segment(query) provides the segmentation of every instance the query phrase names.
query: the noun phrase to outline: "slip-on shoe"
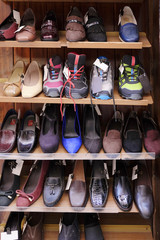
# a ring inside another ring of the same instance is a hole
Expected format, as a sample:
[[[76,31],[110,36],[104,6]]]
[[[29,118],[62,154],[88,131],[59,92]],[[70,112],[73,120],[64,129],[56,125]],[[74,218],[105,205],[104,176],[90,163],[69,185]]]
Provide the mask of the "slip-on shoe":
[[[11,12],[7,18],[0,24],[0,42],[1,40],[5,40],[14,39],[15,37],[15,31],[16,31],[18,27],[18,23],[17,25],[15,18],[14,20],[13,11],[11,11]]]

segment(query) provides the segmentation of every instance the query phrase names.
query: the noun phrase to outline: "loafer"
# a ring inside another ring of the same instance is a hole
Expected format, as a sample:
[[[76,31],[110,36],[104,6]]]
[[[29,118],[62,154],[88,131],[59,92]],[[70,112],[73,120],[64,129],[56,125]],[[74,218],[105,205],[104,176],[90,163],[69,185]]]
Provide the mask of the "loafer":
[[[138,42],[139,40],[139,33],[138,29],[137,22],[131,9],[129,6],[125,6],[120,12],[119,17],[119,37],[121,41],[128,42]]]
[[[104,163],[103,161],[95,160],[97,161],[93,161],[93,165],[92,174],[90,182],[89,190],[91,203],[94,208],[101,208],[105,206],[108,196],[108,188],[109,190],[106,174],[104,167]]]
[[[18,190],[16,191],[17,195],[16,205],[19,207],[28,207],[36,201],[40,196],[42,192],[43,188],[44,180],[47,173],[49,162],[48,160],[42,160],[44,161],[39,160],[35,160],[30,170],[29,176],[28,177],[22,189],[23,190]]]
[[[70,153],[76,153],[80,148],[82,144],[81,131],[79,119],[78,110],[77,104],[76,107],[76,111],[74,111],[74,106],[71,104],[65,106],[65,110],[63,118],[62,131],[62,143],[65,149]]]
[[[18,27],[18,23],[17,25],[15,18],[14,20],[13,12],[12,10],[8,17],[0,24],[0,42],[1,40],[5,40],[14,39],[15,37],[15,31],[16,31]]]
[[[12,151],[15,146],[16,142],[17,129],[18,123],[18,116],[17,112],[13,109],[10,109],[6,114],[3,120],[0,131],[0,152],[3,153],[7,153],[11,151]]]
[[[58,41],[59,39],[58,31],[57,26],[57,21],[55,13],[51,10],[49,11],[48,11],[45,17],[41,26],[41,40],[44,41]]]
[[[22,86],[21,84],[22,92],[22,97],[26,98],[30,98],[34,97],[39,94],[42,90],[42,84],[43,80],[42,71],[39,66],[37,62],[36,61],[32,61],[29,66],[25,74],[22,78]]]
[[[137,152],[141,152],[142,150],[142,135],[140,127],[140,122],[138,117],[136,113],[137,112],[131,111],[133,112],[130,112],[129,116],[126,122],[123,132],[123,147],[126,153],[127,152],[132,152],[136,153]]]
[[[141,120],[142,125],[144,140],[144,146],[147,152],[155,152],[155,156],[156,158],[160,156],[160,132],[158,126],[154,120],[151,116],[150,112],[146,111],[144,111],[142,115],[142,122]]]
[[[121,151],[122,147],[122,139],[123,121],[123,114],[118,111],[116,111],[113,116],[111,120],[109,122],[106,128],[103,140],[103,148],[106,153],[119,153]]]
[[[26,227],[22,235],[22,240],[42,240],[44,239],[43,224],[43,213],[38,213],[40,212],[33,213],[33,212],[28,214],[26,223],[27,223]]]
[[[58,203],[58,202],[61,198],[63,194],[65,187],[64,171],[64,167],[60,161],[50,161],[48,172],[45,180],[43,192],[43,198],[44,204],[48,207],[52,207]]]
[[[18,176],[12,173],[13,167],[14,169],[16,165],[16,161],[14,160],[5,160],[3,165],[1,178],[0,183],[0,206],[9,206],[14,199],[15,199],[16,195],[16,190],[19,189],[20,185],[20,176]]]
[[[26,9],[22,17],[20,22],[20,26],[16,33],[16,40],[20,42],[34,41],[36,37],[35,23],[36,19],[35,21],[35,16],[33,10],[31,8],[27,8],[29,9]]]
[[[154,209],[154,202],[152,189],[151,180],[149,176],[148,167],[147,169],[147,164],[143,159],[143,163],[142,161],[138,163],[138,178],[134,180],[134,200],[137,207],[141,216],[146,219],[151,219],[153,215]]]
[[[39,139],[39,143],[41,148],[44,153],[53,153],[57,151],[59,144],[59,124],[58,109],[58,105],[54,104],[46,104],[46,106],[44,111],[42,114],[41,130]]]
[[[131,209],[133,200],[133,196],[131,188],[131,185],[129,179],[127,175],[127,172],[126,167],[122,160],[118,160],[116,163],[116,173],[114,174],[113,181],[113,196],[115,201],[119,208],[123,211],[128,211]]]
[[[98,115],[93,105],[85,105],[84,109],[83,118],[83,139],[84,145],[89,152],[94,153],[99,153],[102,147],[102,140],[101,133],[100,120]]]
[[[65,213],[64,212],[63,217],[61,221],[61,227],[60,232],[58,238],[58,240],[80,240],[80,231],[77,215],[76,213]]]
[[[101,227],[99,221],[98,214],[96,213],[86,213],[85,216],[84,226],[85,240],[104,240],[104,239]]]

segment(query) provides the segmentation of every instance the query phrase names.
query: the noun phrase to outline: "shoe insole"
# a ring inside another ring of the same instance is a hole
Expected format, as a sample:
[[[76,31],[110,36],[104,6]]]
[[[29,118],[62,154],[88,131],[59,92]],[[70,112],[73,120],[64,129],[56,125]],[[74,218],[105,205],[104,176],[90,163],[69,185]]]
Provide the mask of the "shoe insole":
[[[32,64],[32,68],[31,66],[30,68],[26,74],[24,78],[24,84],[27,86],[33,86],[37,84],[39,80],[39,71],[37,67],[38,66],[36,66]]]
[[[96,118],[93,118],[93,116],[92,109],[90,108],[86,109],[88,110],[87,112],[87,116],[85,120],[85,136],[88,136],[86,137],[93,139],[98,138],[100,137],[100,133],[98,136],[96,125],[99,123],[95,121],[98,121],[96,115],[95,110],[93,110],[94,112],[94,117]]]
[[[35,131],[35,119],[33,115],[30,115],[26,117],[24,121],[23,130],[24,131],[31,131],[29,130],[34,131]]]
[[[9,165],[10,161],[6,160],[5,159],[4,167],[3,169],[1,181],[0,188],[1,191],[6,191],[11,188],[11,187],[13,183],[14,175],[13,175],[11,170],[11,166]]]
[[[24,188],[24,192],[28,194],[33,192],[36,187],[38,183],[41,172],[41,169],[42,161],[38,161],[36,164],[36,165],[32,171],[26,184]]]
[[[16,130],[17,119],[17,115],[15,114],[11,115],[10,115],[5,122],[5,124],[3,126],[2,130],[11,130],[15,132]]]
[[[64,213],[63,218],[63,222],[62,220],[63,224],[65,224],[67,226],[72,225],[75,218],[75,213]]]
[[[76,180],[85,182],[85,178],[84,169],[83,161],[80,160],[76,160],[73,173],[74,175],[73,180],[75,181]]]
[[[57,123],[55,120],[54,125],[53,127],[53,121],[52,123],[49,119],[45,118],[44,120],[43,129],[43,133],[44,135],[48,133],[52,128],[55,135],[57,132]]]
[[[11,212],[11,214],[10,214],[8,219],[7,222],[6,226],[5,227],[5,231],[7,231],[7,228],[10,228],[11,231],[18,230],[19,230],[18,227],[19,221],[19,217],[20,219],[19,213],[15,212]]]
[[[132,16],[127,14],[126,13],[123,17],[122,15],[121,21],[121,25],[123,25],[129,23],[134,23],[134,20]]]
[[[62,175],[62,167],[64,166],[55,165],[55,163],[51,163],[55,161],[53,161],[52,160],[49,166],[49,172],[48,177],[61,177]]]
[[[67,138],[75,138],[79,136],[78,123],[76,117],[76,113],[73,108],[72,106],[68,106],[70,107],[66,108],[65,113],[66,124],[65,126],[64,133],[64,137]]]
[[[121,125],[122,127],[121,121],[117,119],[117,121],[114,120],[116,119],[113,119],[110,124],[109,129],[108,127],[108,131],[111,130],[116,130],[121,131]]]
[[[148,119],[144,119],[143,122],[144,129],[145,133],[150,130],[155,130],[155,128],[152,122]]]
[[[12,74],[10,78],[9,77],[8,82],[10,82],[15,83],[20,81],[21,76],[24,72],[24,68],[22,67],[19,67],[15,68],[15,69]]]
[[[93,167],[94,171],[93,172],[93,176],[92,177],[98,178],[102,179],[100,178],[104,178],[104,165],[103,161],[94,161],[93,165],[94,163]]]
[[[127,131],[130,130],[138,130],[137,122],[135,118],[130,118],[127,125]]]

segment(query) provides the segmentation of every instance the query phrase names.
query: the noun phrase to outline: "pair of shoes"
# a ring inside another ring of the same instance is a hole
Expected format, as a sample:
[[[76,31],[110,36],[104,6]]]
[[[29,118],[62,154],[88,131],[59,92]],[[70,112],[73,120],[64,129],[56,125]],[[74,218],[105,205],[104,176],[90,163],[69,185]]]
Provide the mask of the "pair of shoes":
[[[92,7],[91,6],[86,14],[85,13],[84,20],[82,14],[77,7],[72,7],[66,19],[67,24],[66,25],[66,39],[71,42],[79,41],[83,41],[87,36],[88,41],[101,42],[107,41],[107,40],[105,29],[102,20],[98,15],[97,11]]]
[[[64,212],[63,217],[61,220],[61,230],[58,237],[58,240],[71,240],[69,239],[76,240],[80,240],[80,229],[78,221],[78,218],[76,213],[65,213]],[[85,213],[84,227],[85,239],[88,240],[94,240],[98,239],[100,240],[104,240],[103,234],[101,228],[99,221],[98,215],[95,213],[87,213],[86,215]]]

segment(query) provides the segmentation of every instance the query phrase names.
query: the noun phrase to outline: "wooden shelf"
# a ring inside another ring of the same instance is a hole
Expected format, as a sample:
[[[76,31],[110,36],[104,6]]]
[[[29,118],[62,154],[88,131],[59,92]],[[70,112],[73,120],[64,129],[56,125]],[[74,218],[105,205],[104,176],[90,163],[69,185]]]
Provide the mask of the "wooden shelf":
[[[95,0],[46,0],[48,1],[44,0],[28,0],[30,1],[26,0],[2,0],[5,2],[62,2],[60,3],[65,2],[86,2],[84,3],[90,2],[88,3],[92,2],[95,2]],[[98,0],[98,2],[107,3],[111,3],[116,2],[114,3],[122,2],[122,0]],[[131,3],[141,3],[145,0],[124,0],[124,2]]]
[[[76,42],[70,42],[66,40],[65,35],[65,31],[59,31],[59,41],[41,41],[38,33],[37,32],[37,37],[35,41],[31,42],[19,42],[15,40],[1,41],[0,42],[0,47],[5,47],[26,48],[59,48],[63,47],[72,48],[82,48],[103,49],[136,49],[149,48],[152,46],[151,45],[147,38],[145,33],[143,32],[140,33],[140,38],[139,42],[121,42],[119,38],[119,32],[107,32],[107,42],[90,42],[86,41]]]

